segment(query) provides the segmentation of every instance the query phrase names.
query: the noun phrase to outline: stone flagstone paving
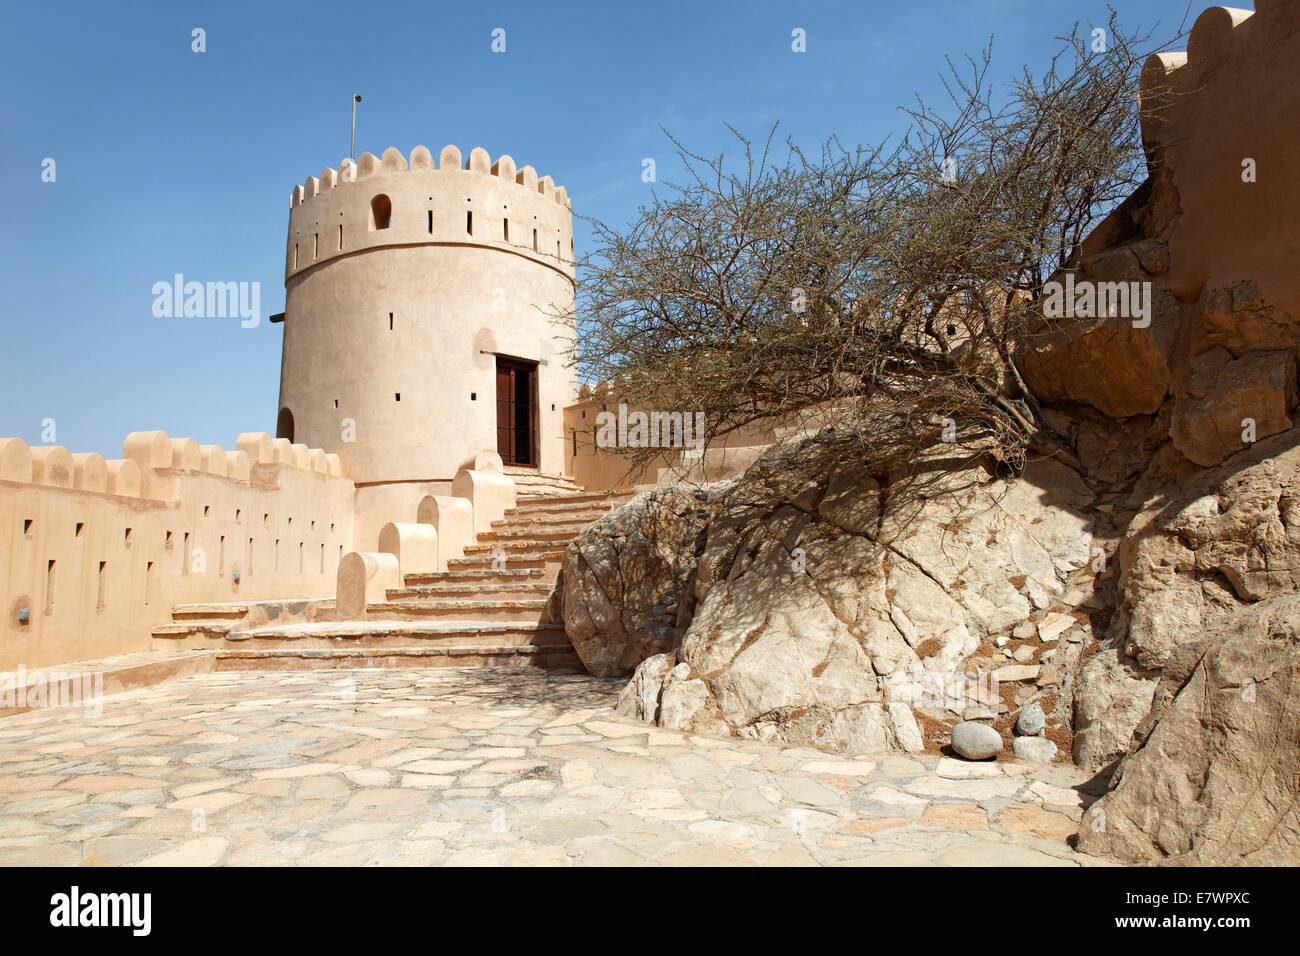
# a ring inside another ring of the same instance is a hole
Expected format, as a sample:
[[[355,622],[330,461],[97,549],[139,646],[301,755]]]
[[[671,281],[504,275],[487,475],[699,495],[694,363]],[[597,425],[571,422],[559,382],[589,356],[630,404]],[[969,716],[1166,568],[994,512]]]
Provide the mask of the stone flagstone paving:
[[[1069,765],[975,764],[932,756],[847,757],[744,740],[713,739],[662,731],[613,714],[621,683],[572,673],[434,669],[211,673],[106,698],[98,717],[73,708],[35,711],[0,720],[0,865],[441,865],[1096,865],[1102,861],[1074,853],[1067,842],[1090,798],[1078,791],[1087,776]]]

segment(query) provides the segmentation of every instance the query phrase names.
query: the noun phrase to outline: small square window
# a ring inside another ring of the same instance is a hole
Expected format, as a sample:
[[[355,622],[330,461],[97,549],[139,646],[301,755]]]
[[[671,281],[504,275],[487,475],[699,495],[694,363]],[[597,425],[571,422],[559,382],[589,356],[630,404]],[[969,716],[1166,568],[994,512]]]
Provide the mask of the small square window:
[[[23,529],[24,535],[30,536],[32,527],[34,523],[34,519],[24,519],[23,524]]]
[[[75,526],[75,537],[81,537],[84,529],[84,523],[78,521]]]

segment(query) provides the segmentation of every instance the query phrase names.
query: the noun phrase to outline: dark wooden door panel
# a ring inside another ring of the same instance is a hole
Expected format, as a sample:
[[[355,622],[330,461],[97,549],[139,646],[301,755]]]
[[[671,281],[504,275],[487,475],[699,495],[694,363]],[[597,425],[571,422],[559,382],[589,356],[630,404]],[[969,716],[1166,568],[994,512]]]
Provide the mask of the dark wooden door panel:
[[[497,449],[504,462],[512,463],[515,461],[515,370],[498,366],[496,391],[497,421]]]
[[[496,408],[497,450],[505,463],[530,466],[537,465],[535,438],[538,418],[536,406],[537,364],[502,358],[498,358],[496,377]]]

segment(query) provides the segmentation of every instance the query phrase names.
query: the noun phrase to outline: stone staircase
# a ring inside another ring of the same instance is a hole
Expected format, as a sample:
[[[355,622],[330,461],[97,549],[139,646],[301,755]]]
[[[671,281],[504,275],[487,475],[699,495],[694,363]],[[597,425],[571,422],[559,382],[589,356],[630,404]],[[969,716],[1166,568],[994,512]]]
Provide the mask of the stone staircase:
[[[404,575],[402,587],[388,589],[384,602],[367,605],[365,621],[336,621],[333,601],[261,602],[253,604],[179,605],[173,609],[173,622],[153,629],[154,649],[214,649],[219,669],[411,666],[581,666],[560,622],[548,620],[547,605],[567,544],[592,522],[632,498],[633,491],[585,492],[575,486],[574,490],[556,488],[547,493],[519,494],[516,508],[510,509],[442,572]]]
[[[506,465],[503,472],[515,482],[517,498],[576,494],[582,494],[584,490],[575,481],[571,476],[542,473],[538,469]]]

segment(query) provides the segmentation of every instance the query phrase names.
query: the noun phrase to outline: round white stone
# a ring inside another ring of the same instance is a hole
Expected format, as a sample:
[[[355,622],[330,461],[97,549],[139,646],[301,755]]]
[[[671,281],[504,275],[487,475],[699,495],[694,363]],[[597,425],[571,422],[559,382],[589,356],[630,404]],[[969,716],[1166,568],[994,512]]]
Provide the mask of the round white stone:
[[[959,755],[974,760],[984,759],[1000,752],[1004,748],[1000,734],[989,725],[972,721],[963,721],[954,727],[952,733],[952,747]]]

